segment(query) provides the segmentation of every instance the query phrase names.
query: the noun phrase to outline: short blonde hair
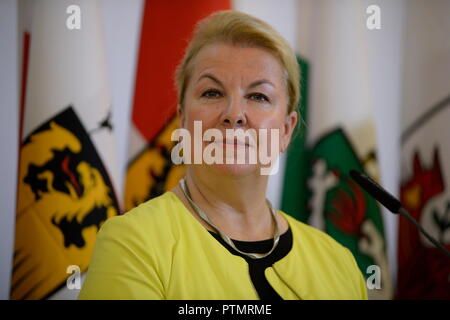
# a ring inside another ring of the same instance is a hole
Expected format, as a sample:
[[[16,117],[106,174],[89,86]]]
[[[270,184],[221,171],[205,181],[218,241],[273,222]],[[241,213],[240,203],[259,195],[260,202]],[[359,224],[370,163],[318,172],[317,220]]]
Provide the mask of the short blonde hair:
[[[202,48],[210,44],[217,43],[228,43],[234,45],[241,45],[262,48],[267,50],[279,59],[284,70],[288,92],[289,100],[287,109],[289,114],[292,111],[297,111],[300,93],[299,85],[300,81],[299,66],[295,54],[286,40],[273,28],[265,22],[248,14],[236,11],[228,10],[214,13],[199,22],[196,27],[193,37],[188,46],[184,56],[176,71],[176,84],[178,95],[178,104],[183,109],[184,97],[185,91],[192,72],[192,62]]]

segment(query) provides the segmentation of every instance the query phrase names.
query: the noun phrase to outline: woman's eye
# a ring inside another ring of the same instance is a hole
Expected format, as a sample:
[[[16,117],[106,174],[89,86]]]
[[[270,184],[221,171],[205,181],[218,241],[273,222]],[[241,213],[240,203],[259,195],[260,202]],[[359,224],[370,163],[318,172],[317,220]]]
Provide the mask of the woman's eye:
[[[202,95],[202,97],[209,98],[218,98],[222,96],[221,92],[217,90],[213,89],[208,89],[210,90],[206,90]]]
[[[249,94],[248,97],[249,98],[252,100],[259,102],[269,102],[269,100],[267,96],[263,94],[259,93],[251,93],[253,94]]]

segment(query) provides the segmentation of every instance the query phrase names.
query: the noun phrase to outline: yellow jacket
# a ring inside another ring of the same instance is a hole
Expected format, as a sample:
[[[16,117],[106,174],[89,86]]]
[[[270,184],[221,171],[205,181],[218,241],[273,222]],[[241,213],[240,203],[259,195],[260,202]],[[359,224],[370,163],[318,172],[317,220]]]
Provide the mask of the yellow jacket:
[[[364,280],[351,252],[323,232],[302,223],[280,211],[289,223],[289,231],[282,235],[276,250],[263,261],[249,261],[238,254],[221,240],[203,227],[192,215],[174,193],[169,191],[160,196],[140,205],[123,215],[107,219],[98,234],[91,263],[78,299],[249,299],[270,298],[276,295],[284,299],[368,299]]]

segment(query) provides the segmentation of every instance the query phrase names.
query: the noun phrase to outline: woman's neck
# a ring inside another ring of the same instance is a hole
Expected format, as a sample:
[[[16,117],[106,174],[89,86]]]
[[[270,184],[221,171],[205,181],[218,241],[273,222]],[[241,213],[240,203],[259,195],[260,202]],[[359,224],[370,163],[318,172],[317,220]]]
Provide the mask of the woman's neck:
[[[252,241],[265,239],[273,237],[274,231],[274,225],[272,215],[266,202],[266,198],[265,194],[268,180],[266,176],[241,176],[237,177],[227,176],[220,177],[220,182],[217,177],[212,178],[207,174],[201,174],[205,171],[200,170],[196,171],[193,167],[187,169],[186,179],[186,183],[192,199],[205,213],[208,217],[222,232],[235,239]],[[195,212],[193,213],[199,221],[201,220]],[[205,225],[204,221],[201,222]]]
[[[186,181],[194,199],[203,202],[212,209],[219,212],[223,211],[250,217],[259,211],[263,208],[268,208],[266,202],[266,190],[268,181],[267,176],[254,175],[240,176],[223,175],[219,176],[213,176],[207,173],[203,170],[194,171],[194,168],[188,168],[186,176]]]

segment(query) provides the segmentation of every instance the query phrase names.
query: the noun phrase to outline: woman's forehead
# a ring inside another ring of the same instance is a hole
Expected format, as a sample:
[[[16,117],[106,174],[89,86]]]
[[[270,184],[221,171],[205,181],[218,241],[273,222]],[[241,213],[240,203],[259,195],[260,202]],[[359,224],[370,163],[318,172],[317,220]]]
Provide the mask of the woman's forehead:
[[[239,77],[248,81],[253,81],[258,78],[271,80],[273,82],[278,81],[282,81],[283,77],[283,72],[281,64],[273,54],[263,48],[238,46],[219,43],[206,46],[199,51],[194,61],[192,75],[195,81],[201,78],[206,78],[203,74],[211,74],[219,78],[223,78],[224,82],[228,78]]]

